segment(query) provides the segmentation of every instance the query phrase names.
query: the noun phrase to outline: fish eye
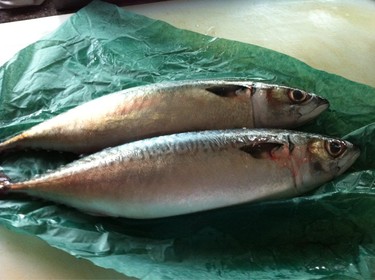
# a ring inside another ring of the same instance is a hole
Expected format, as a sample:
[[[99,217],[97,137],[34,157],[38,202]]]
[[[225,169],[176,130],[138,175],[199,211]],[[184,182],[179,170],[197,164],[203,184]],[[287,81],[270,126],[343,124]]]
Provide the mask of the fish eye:
[[[338,140],[328,140],[330,141],[326,141],[325,146],[326,150],[331,156],[335,158],[340,156],[341,155],[346,151],[347,147],[347,146],[345,143],[345,142]]]
[[[309,99],[310,95],[307,94],[307,93],[297,89],[291,89],[290,91],[289,89],[288,95],[291,101],[295,102],[296,103],[301,103]]]

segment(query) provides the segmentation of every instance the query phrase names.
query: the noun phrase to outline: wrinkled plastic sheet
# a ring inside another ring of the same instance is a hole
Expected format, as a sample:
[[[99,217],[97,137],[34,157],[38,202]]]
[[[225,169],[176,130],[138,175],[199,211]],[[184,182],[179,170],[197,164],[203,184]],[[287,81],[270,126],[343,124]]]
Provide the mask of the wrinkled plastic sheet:
[[[80,258],[85,258],[100,266],[143,279],[349,279],[374,279],[375,263],[375,89],[313,68],[295,59],[270,50],[251,45],[202,35],[173,27],[163,22],[126,12],[112,5],[95,1],[72,17],[57,31],[21,51],[0,69],[0,139],[4,139],[89,100],[122,89],[162,81],[213,78],[242,78],[297,87],[317,93],[329,99],[332,107],[315,121],[301,129],[307,131],[345,138],[358,145],[362,151],[361,156],[348,172],[335,180],[302,197],[278,201],[243,205],[178,217],[145,221],[91,216],[71,208],[49,202],[18,195],[2,196],[0,200],[0,224],[12,230],[38,236],[50,244]],[[5,155],[0,158],[0,167],[14,180],[23,180],[73,160],[73,155],[49,151],[24,151]]]

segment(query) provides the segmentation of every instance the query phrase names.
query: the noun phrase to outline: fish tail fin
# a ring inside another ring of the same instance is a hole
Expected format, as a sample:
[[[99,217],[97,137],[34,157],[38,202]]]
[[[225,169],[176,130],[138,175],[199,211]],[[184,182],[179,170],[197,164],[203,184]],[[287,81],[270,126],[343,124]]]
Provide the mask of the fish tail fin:
[[[25,137],[24,133],[20,133],[22,134],[17,135],[6,140],[2,142],[0,142],[0,154],[6,152],[6,151],[16,149],[20,142],[22,142]]]
[[[4,153],[4,152],[13,148],[13,143],[10,141],[12,138],[11,139],[3,141],[4,142],[0,142],[0,153]]]
[[[0,172],[0,194],[1,194],[5,193],[11,189],[11,185],[12,185],[8,176],[7,177],[4,173]]]
[[[7,146],[6,142],[8,141],[3,141],[5,142],[0,142],[0,153],[3,153],[3,151],[7,150]]]

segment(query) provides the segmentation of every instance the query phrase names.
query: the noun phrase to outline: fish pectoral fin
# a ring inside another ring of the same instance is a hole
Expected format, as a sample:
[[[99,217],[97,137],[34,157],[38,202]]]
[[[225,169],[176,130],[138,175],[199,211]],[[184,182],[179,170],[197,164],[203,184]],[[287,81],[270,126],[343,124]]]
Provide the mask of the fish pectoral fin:
[[[219,86],[214,86],[206,88],[206,90],[218,96],[223,97],[231,98],[232,97],[236,97],[244,95],[246,91],[252,92],[251,91],[251,89],[247,87],[239,85],[217,85]]]
[[[269,158],[274,150],[278,149],[284,145],[280,143],[260,142],[258,143],[254,143],[250,145],[246,145],[239,148],[242,151],[250,155],[254,158],[258,159],[262,159]]]

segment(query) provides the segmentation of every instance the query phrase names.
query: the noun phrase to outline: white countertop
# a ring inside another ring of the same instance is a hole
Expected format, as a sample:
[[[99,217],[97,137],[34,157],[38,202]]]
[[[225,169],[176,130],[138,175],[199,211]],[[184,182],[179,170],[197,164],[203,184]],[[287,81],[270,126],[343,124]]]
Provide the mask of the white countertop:
[[[371,0],[358,0],[354,1],[344,0],[309,0],[259,1],[236,0],[232,1],[216,0],[203,1],[195,0],[178,0],[127,7],[128,10],[168,22],[177,27],[215,36],[254,44],[272,49],[295,57],[316,68],[340,75],[346,78],[375,87],[375,2]],[[0,226],[0,257],[1,279],[127,279],[123,276],[113,271],[97,267],[87,261],[76,258],[49,246],[44,242],[34,237],[15,233]],[[64,15],[45,18],[0,24],[0,66],[20,50],[59,27],[71,15]]]

